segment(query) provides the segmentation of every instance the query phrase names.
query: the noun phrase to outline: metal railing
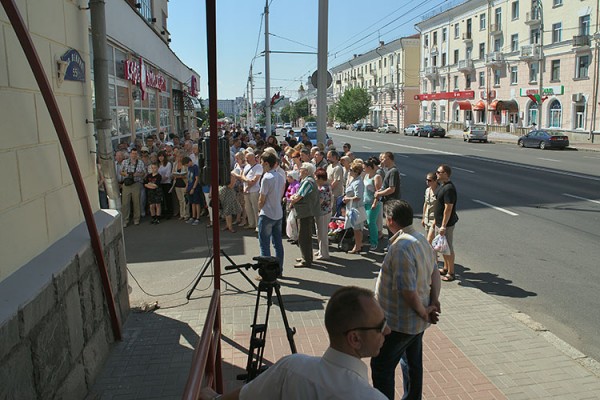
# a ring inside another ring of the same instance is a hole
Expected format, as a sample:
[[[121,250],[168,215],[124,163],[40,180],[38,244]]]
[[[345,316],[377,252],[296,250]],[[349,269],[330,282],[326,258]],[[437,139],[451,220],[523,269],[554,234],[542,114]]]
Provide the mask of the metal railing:
[[[220,303],[220,290],[214,288],[202,333],[195,350],[184,393],[182,399],[187,400],[199,400],[201,389],[206,386],[211,387],[219,393],[223,393],[223,381],[221,365],[221,352]]]

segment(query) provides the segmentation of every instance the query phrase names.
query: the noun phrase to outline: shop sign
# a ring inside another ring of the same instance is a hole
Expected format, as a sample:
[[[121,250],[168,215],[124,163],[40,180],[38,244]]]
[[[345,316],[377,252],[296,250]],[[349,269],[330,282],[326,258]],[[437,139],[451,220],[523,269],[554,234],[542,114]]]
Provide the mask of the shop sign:
[[[76,49],[70,49],[59,58],[63,61],[68,63],[65,70],[63,79],[73,81],[85,82],[85,63],[80,55]]]
[[[428,100],[438,100],[447,99],[445,100],[454,99],[474,99],[474,91],[458,91],[437,93],[425,94],[419,94],[414,96],[414,99],[419,101]]]
[[[161,91],[166,91],[166,81],[164,76],[145,66],[145,65],[141,56],[138,62],[134,60],[125,60],[125,78],[131,81],[134,85],[139,85],[142,96],[142,101],[145,97],[146,87],[150,87],[155,88]]]
[[[542,96],[564,95],[564,85],[559,85],[555,86],[544,87],[542,91],[543,91]],[[539,88],[520,88],[520,97],[527,97],[531,95],[539,94]]]

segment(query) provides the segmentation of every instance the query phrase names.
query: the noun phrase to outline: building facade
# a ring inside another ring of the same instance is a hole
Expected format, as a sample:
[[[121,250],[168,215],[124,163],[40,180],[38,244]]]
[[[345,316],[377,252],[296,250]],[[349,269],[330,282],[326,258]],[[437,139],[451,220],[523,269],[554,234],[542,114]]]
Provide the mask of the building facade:
[[[336,102],[347,89],[357,87],[365,88],[371,96],[372,104],[369,115],[366,119],[376,127],[386,123],[394,124],[400,129],[409,124],[418,122],[419,116],[419,101],[414,98],[419,92],[419,65],[421,45],[419,35],[397,39],[389,43],[380,42],[378,47],[364,54],[356,55],[350,60],[332,68],[333,82],[332,102]]]
[[[597,25],[597,1],[593,0],[470,0],[424,21],[416,25],[421,34],[421,91],[416,97],[420,102],[420,121],[445,124],[457,128],[470,123],[488,124],[492,129],[520,132],[533,125],[562,131],[576,137],[583,137],[599,127],[594,112],[597,96],[597,69],[598,63],[593,36]]]

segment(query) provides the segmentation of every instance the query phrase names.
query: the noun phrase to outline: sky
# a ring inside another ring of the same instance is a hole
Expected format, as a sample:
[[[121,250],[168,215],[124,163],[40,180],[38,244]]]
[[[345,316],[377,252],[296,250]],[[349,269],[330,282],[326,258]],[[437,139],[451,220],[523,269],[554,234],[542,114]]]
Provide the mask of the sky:
[[[417,33],[414,25],[424,19],[458,4],[465,0],[328,0],[328,69],[352,59],[354,54],[361,54],[376,48],[381,40],[387,42]],[[217,0],[217,93],[220,100],[242,97],[246,92],[251,63],[253,63],[254,87],[254,99],[264,99],[265,86],[264,73],[264,58],[260,53],[264,51],[265,25],[264,12],[266,0]],[[300,83],[304,84],[317,67],[318,13],[319,0],[269,0],[269,11],[271,94],[280,91],[282,95],[295,99]],[[168,28],[171,34],[171,48],[183,62],[200,74],[200,97],[208,98],[206,27],[205,0],[170,0],[169,5]],[[316,54],[295,54],[274,52],[311,52]]]

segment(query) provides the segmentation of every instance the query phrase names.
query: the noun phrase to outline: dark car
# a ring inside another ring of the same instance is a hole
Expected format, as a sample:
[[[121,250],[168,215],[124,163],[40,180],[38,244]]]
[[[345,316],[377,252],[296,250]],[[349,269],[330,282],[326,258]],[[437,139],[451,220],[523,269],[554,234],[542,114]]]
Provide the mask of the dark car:
[[[374,132],[374,126],[370,123],[363,123],[360,128],[361,131],[369,131]]]
[[[562,150],[569,146],[569,140],[567,136],[559,132],[548,131],[544,130],[534,130],[519,138],[517,144],[521,147],[538,147],[541,149],[554,148],[558,148]]]
[[[426,136],[430,138],[436,136],[438,136],[442,138],[445,137],[446,133],[445,129],[440,126],[434,125],[423,125],[419,130],[418,135],[421,137]]]

